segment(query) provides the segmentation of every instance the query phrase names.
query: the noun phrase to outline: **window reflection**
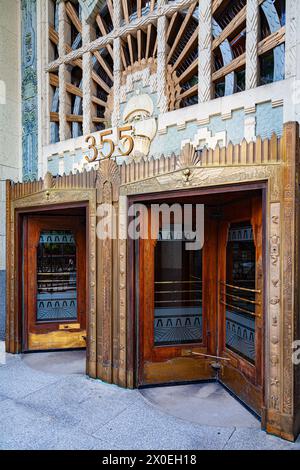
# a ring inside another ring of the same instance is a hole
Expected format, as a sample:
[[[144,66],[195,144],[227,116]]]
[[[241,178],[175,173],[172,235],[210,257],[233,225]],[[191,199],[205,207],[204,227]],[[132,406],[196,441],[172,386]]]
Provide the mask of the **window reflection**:
[[[226,346],[252,363],[255,363],[255,335],[256,277],[255,247],[252,227],[250,222],[243,224],[231,224],[229,231],[226,256],[226,263],[227,267],[226,280],[222,287],[223,291],[223,302],[226,307]]]
[[[155,249],[155,294],[154,325],[154,341],[156,346],[165,345],[195,343],[200,343],[202,340],[202,250],[192,251],[186,250],[186,240],[182,231],[176,233],[176,227],[172,226],[166,230],[160,230],[157,243]]]

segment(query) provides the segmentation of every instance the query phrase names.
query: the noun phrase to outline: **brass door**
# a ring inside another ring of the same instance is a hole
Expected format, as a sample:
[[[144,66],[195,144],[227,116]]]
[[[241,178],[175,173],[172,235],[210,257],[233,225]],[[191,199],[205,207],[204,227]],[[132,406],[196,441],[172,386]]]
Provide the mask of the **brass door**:
[[[23,349],[28,351],[75,348],[86,347],[86,305],[85,301],[86,283],[85,238],[85,218],[78,216],[30,216],[25,219],[24,226],[23,272],[24,276],[23,289],[24,323]]]

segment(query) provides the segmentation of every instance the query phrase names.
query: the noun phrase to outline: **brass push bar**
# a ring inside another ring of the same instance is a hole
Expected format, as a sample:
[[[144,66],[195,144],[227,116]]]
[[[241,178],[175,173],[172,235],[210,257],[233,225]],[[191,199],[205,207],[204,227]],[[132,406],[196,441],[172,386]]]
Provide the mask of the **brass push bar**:
[[[76,274],[76,271],[61,272],[57,271],[59,272],[37,272],[38,276],[56,276],[65,275]]]
[[[250,289],[237,286],[236,286],[229,284],[225,283],[224,281],[220,281],[221,284],[227,287],[242,291],[254,293],[261,294],[261,290]]]
[[[221,304],[233,309],[233,310],[237,310],[250,315],[253,316],[260,318],[260,315],[258,315],[246,309],[241,308],[227,303],[223,301],[220,301]]]
[[[179,284],[202,283],[202,281],[196,281],[188,280],[186,281],[156,281],[155,284]]]
[[[202,303],[202,300],[198,299],[190,299],[192,300],[186,299],[187,300],[182,299],[184,300],[171,300],[159,301],[155,301],[155,304],[168,303],[182,303],[197,302]]]
[[[211,358],[218,360],[230,361],[230,359],[228,358],[221,357],[207,354],[203,353],[191,352],[191,355],[201,356]]]
[[[253,301],[249,299],[247,299],[231,294],[230,294],[226,292],[221,292],[221,295],[224,295],[230,297],[234,299],[239,300],[256,305],[260,306],[261,304],[261,303],[257,301]]]
[[[179,290],[163,291],[155,291],[155,294],[166,294],[173,293],[171,294],[178,293],[202,293],[202,290],[198,289],[199,290]]]

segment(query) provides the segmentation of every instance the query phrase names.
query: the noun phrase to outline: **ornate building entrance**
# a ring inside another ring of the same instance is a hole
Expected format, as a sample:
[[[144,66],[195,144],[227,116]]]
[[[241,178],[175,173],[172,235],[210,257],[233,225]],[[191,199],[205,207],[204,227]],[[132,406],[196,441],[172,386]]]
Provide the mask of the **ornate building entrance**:
[[[8,353],[18,353],[27,349],[39,349],[35,336],[40,320],[54,314],[51,335],[55,337],[60,325],[79,324],[78,334],[84,336],[84,320],[79,309],[75,323],[75,300],[80,304],[80,291],[74,291],[75,280],[80,283],[81,267],[73,262],[80,247],[80,217],[73,226],[64,216],[62,223],[43,224],[40,217],[57,217],[59,211],[83,208],[86,222],[86,305],[87,375],[130,389],[145,384],[213,379],[217,378],[261,416],[262,427],[269,432],[291,440],[299,434],[300,425],[299,404],[299,366],[293,362],[294,342],[299,339],[299,245],[297,237],[299,222],[297,173],[299,169],[299,131],[297,123],[287,123],[282,136],[233,146],[196,151],[192,144],[185,144],[179,154],[167,157],[134,159],[117,163],[111,159],[100,160],[99,166],[89,171],[54,177],[48,173],[44,180],[14,184],[7,181],[7,312],[6,343]],[[186,252],[186,238],[170,239],[170,228],[156,225],[153,239],[137,241],[129,237],[130,208],[139,202],[146,203],[166,201],[204,205],[204,244],[198,251]],[[36,282],[26,301],[37,310],[33,318],[28,309],[27,347],[23,321],[25,310],[22,301],[23,261],[26,273],[26,260],[21,256],[25,219],[29,235],[28,282]],[[63,285],[70,297],[69,319],[58,317],[54,307],[45,308],[44,297]],[[110,238],[97,237],[97,223],[108,204],[112,214],[112,231],[118,236]],[[63,263],[48,262],[50,252]],[[56,287],[51,280],[52,269],[56,274]]]
[[[189,240],[174,222],[164,226],[162,220],[155,231],[158,236],[140,241],[137,256],[138,273],[137,286],[139,326],[139,361],[138,385],[198,380],[218,379],[256,412],[260,416],[262,407],[263,322],[262,217],[262,199],[260,191],[251,191],[243,193],[224,193],[192,198],[193,218],[195,220],[196,204],[204,204],[204,243],[202,249],[192,250]],[[183,203],[182,213],[192,206]],[[176,200],[171,199],[168,203],[173,207]],[[181,203],[192,199],[182,197]],[[151,225],[149,207],[147,216]]]

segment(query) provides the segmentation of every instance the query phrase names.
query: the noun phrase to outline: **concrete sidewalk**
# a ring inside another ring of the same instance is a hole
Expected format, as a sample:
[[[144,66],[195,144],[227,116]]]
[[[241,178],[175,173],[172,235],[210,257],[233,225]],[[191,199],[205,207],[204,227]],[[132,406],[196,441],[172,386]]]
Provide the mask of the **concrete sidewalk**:
[[[43,353],[19,356],[6,355],[6,363],[0,366],[0,449],[157,449],[161,450],[216,449],[300,449],[300,438],[295,445],[268,435],[260,430],[258,421],[227,393],[214,384],[147,389],[142,392],[135,390],[126,390],[87,378],[84,374],[84,352],[65,352],[63,353]],[[225,415],[220,411],[225,409]]]

